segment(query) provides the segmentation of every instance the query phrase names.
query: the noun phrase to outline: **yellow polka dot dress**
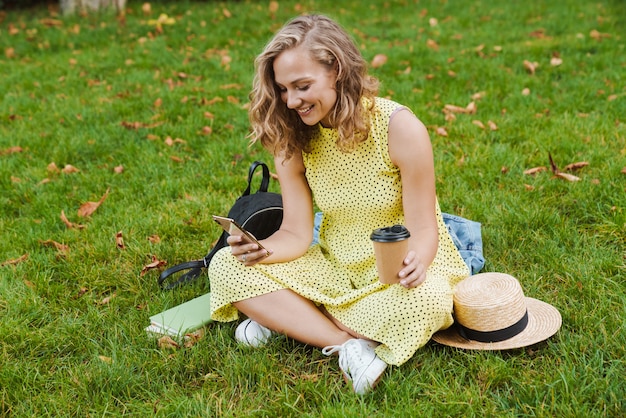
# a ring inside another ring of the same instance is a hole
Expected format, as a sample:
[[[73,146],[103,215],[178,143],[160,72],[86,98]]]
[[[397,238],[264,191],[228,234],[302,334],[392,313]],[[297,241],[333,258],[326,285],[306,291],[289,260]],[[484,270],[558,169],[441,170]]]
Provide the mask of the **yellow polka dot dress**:
[[[311,152],[303,154],[307,178],[316,203],[324,214],[320,230],[320,243],[311,247],[302,257],[289,262],[245,267],[232,256],[229,248],[220,250],[209,265],[212,319],[218,321],[232,321],[238,319],[238,312],[231,303],[278,290],[288,288],[326,308],[331,315],[356,332],[382,344],[375,349],[379,357],[389,364],[399,365],[405,362],[438,331],[452,324],[452,297],[454,285],[469,275],[468,269],[447,232],[438,205],[433,209],[437,215],[439,230],[439,245],[436,257],[428,270],[426,282],[414,289],[407,289],[397,284],[385,286],[378,281],[372,244],[369,237],[373,229],[404,223],[400,173],[390,160],[387,142],[388,125],[393,112],[403,107],[387,99],[377,98],[372,115],[370,136],[354,152],[342,153],[336,146],[337,130],[321,128],[311,143]]]

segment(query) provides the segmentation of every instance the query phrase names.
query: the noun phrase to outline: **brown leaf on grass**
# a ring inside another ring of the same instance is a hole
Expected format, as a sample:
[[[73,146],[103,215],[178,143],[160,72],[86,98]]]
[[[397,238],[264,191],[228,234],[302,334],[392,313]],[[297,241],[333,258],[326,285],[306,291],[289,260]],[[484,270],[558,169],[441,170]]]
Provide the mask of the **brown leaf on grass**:
[[[87,293],[88,289],[85,287],[81,287],[76,295],[73,296],[73,299],[78,299],[83,296],[83,295]]]
[[[431,49],[435,51],[437,51],[439,50],[439,46],[436,41],[432,40],[433,39],[428,39],[426,42],[426,46]]]
[[[0,155],[6,155],[23,152],[23,148],[19,146],[14,146],[0,151]]]
[[[99,301],[95,301],[96,304],[99,305],[108,305],[111,301],[112,299],[116,297],[116,294],[114,293],[106,297]]]
[[[12,47],[7,47],[4,52],[7,59],[11,59],[15,58],[16,54],[15,53],[15,49]]]
[[[532,75],[534,75],[536,71],[536,70],[539,66],[540,65],[536,62],[531,62],[527,60],[524,60],[523,63],[524,68]]]
[[[476,102],[472,101],[466,107],[456,106],[458,105],[446,104],[444,107],[443,112],[446,113],[455,113],[468,114],[472,114],[476,113],[477,108],[475,103]]]
[[[16,265],[28,259],[28,255],[27,253],[15,259],[10,259],[0,263],[0,267],[2,267],[10,265]]]
[[[279,5],[278,1],[273,0],[271,1],[270,1],[268,9],[271,14],[275,14],[278,10],[279,9]]]
[[[582,162],[577,162],[566,165],[564,168],[565,171],[575,171],[585,167],[589,165],[589,163],[584,161],[580,161]]]
[[[221,66],[225,68],[225,69],[227,72],[230,68],[230,63],[232,62],[232,58],[228,55],[222,55],[221,58],[221,63],[220,61]]]
[[[69,246],[68,245],[62,244],[53,240],[49,240],[41,241],[42,240],[38,241],[45,246],[51,246],[55,247],[58,251],[60,255],[65,256],[69,250]]]
[[[560,178],[564,179],[571,182],[576,182],[581,180],[580,178],[574,175],[568,173],[560,172],[560,171],[554,174]]]
[[[160,237],[159,236],[155,234],[156,235],[152,235],[147,238],[151,243],[160,243],[161,241]]]
[[[119,124],[125,128],[131,130],[136,130],[142,128],[152,128],[160,126],[164,122],[159,122],[151,124],[147,124],[140,122],[134,121],[136,122],[123,121]]]
[[[123,234],[122,231],[120,231],[116,233],[115,238],[116,243],[116,247],[121,250],[125,250],[126,249],[123,238]]]
[[[47,167],[47,171],[51,173],[59,173],[60,171],[60,170],[57,165],[53,162],[51,162]]]
[[[60,20],[51,18],[42,18],[44,19],[40,19],[40,23],[45,26],[49,27],[53,27],[62,26],[63,24],[64,23]]]
[[[482,129],[485,129],[485,125],[479,120],[472,120],[472,123]]]
[[[498,127],[493,121],[489,120],[488,119],[487,124],[492,131],[498,130]]]
[[[147,3],[143,3],[142,8],[141,8],[144,15],[150,15],[152,10],[151,9],[151,4],[146,2]]]
[[[555,176],[566,180],[572,182],[580,181],[580,178],[571,174],[565,173],[560,170],[554,161],[551,155],[551,153],[549,153],[549,158],[551,169]]]
[[[103,196],[101,197],[99,201],[95,202],[87,202],[81,205],[78,211],[78,217],[89,217],[95,212],[108,196],[110,189],[108,188]]]
[[[183,163],[184,161],[181,157],[175,156],[170,156],[170,159],[175,162],[178,163]]]
[[[622,168],[621,172],[622,174],[626,174],[626,166],[623,168]]]
[[[558,56],[553,56],[550,61],[550,65],[553,66],[560,66],[563,62],[562,58],[561,58]]]
[[[437,127],[435,130],[435,131],[437,135],[447,137],[448,135],[447,130],[444,128],[446,127]]]
[[[123,165],[119,165],[119,166],[114,167],[113,171],[115,174],[119,174],[123,173],[124,169]]]
[[[184,345],[185,349],[193,346],[205,336],[205,332],[203,328],[201,328],[197,330],[190,333],[186,333],[184,337],[185,340]]]
[[[547,167],[543,166],[538,166],[540,167],[535,167],[524,171],[523,174],[528,175],[532,175],[536,174],[540,172],[543,172],[548,170]]]
[[[201,130],[200,134],[201,133],[203,135],[208,135],[212,134],[212,128],[209,126],[204,126]]]
[[[558,168],[558,167],[554,161],[551,155],[551,153],[549,153],[549,160],[551,169],[554,174],[556,174],[560,171]]]
[[[387,62],[388,58],[385,54],[376,54],[372,60],[371,65],[372,68],[379,68],[381,67]]]
[[[98,356],[99,360],[100,360],[105,363],[110,364],[112,363],[112,358],[107,356],[100,355]]]
[[[589,36],[593,39],[597,41],[601,41],[604,38],[609,38],[612,36],[609,34],[600,32],[595,29],[593,29],[592,31],[591,29]]]
[[[158,258],[157,257],[153,255],[152,258],[152,262],[148,264],[143,267],[140,273],[140,276],[144,276],[149,270],[156,269],[161,267],[167,265],[167,261],[158,260]]]
[[[232,90],[230,89],[238,90],[242,89],[244,87],[242,84],[234,83],[230,83],[232,84],[228,84],[222,85],[221,84],[220,89],[227,90]]]
[[[180,345],[169,336],[162,336],[164,337],[160,337],[157,341],[157,346],[161,349],[176,349],[180,348]]]
[[[62,173],[67,174],[71,174],[80,172],[80,170],[74,166],[70,164],[66,164],[62,170],[61,171]]]
[[[69,220],[66,216],[63,210],[61,212],[60,218],[65,225],[70,229],[83,229],[87,226],[81,224],[77,224],[70,221]]]

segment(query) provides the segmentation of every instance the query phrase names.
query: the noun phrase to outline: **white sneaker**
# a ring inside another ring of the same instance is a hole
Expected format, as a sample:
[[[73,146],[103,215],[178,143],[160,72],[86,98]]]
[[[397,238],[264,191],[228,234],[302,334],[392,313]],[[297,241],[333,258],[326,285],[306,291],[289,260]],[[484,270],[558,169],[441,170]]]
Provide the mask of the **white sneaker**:
[[[352,382],[354,392],[360,395],[364,394],[374,387],[378,382],[386,368],[387,364],[377,356],[374,350],[378,343],[361,339],[351,339],[341,345],[327,346],[322,351],[323,354],[328,355],[338,352],[339,356],[339,365],[343,373],[346,380]]]
[[[265,345],[273,335],[277,335],[275,332],[250,319],[247,319],[240,323],[235,332],[235,339],[239,342],[247,346],[258,347]]]

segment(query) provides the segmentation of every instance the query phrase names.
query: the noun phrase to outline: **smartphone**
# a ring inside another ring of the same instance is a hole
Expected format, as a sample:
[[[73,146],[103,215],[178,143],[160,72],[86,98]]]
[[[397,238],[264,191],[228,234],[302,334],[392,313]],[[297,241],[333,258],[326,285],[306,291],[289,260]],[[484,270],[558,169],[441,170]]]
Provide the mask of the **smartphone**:
[[[241,226],[234,220],[230,218],[214,215],[212,215],[213,219],[228,233],[231,235],[238,235],[243,237],[244,243],[253,243],[257,244],[260,250],[264,250],[267,252],[266,248],[250,233]]]

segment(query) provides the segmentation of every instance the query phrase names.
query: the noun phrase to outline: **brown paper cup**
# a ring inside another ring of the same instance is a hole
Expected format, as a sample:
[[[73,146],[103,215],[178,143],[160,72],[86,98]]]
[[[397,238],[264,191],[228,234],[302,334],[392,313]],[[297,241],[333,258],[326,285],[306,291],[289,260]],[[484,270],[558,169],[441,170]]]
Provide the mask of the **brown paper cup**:
[[[404,267],[403,261],[406,256],[408,249],[408,240],[404,238],[404,240],[392,242],[381,242],[373,241],[374,250],[376,259],[376,265],[379,276],[379,282],[386,284],[393,284],[398,283],[400,279],[398,275],[399,271]]]

